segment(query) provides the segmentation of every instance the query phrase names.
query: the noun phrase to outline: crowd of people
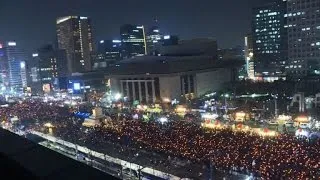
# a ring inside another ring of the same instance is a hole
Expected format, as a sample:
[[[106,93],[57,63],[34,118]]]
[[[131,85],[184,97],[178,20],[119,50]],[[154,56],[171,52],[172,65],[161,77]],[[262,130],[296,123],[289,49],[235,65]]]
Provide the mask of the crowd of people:
[[[47,103],[40,101],[21,101],[23,102],[13,104],[9,106],[0,108],[0,116],[1,120],[8,121],[10,121],[10,118],[14,117],[18,117],[18,119],[22,121],[29,120],[38,120],[42,122],[47,121],[55,121],[59,120],[64,119],[70,115],[70,111],[67,109],[58,105],[59,104],[61,104],[61,102],[53,102]]]
[[[208,132],[193,124],[182,122],[173,122],[165,126],[155,123],[144,123],[140,121],[127,121],[117,123],[122,128],[110,128],[106,130],[102,130],[101,134],[109,135],[116,134],[120,143],[137,147],[142,146],[154,151],[163,152],[174,156],[186,158],[198,163],[210,161],[214,167],[223,170],[228,170],[239,171],[245,173],[253,173],[253,175],[272,179],[288,178],[299,179],[305,179],[309,178],[314,179],[319,178],[320,154],[319,150],[320,146],[319,141],[311,144],[306,140],[302,140],[290,135],[281,135],[275,138],[263,138],[257,135],[254,135],[243,132],[235,132],[230,129],[219,130]]]
[[[55,131],[56,135],[71,141],[81,142],[91,146],[104,147],[109,143],[120,145],[122,147],[127,147],[165,154],[169,157],[177,157],[187,159],[191,162],[208,165],[216,169],[223,171],[235,171],[248,174],[266,179],[320,179],[320,142],[318,141],[311,143],[305,139],[298,139],[292,135],[284,134],[274,137],[264,138],[260,136],[243,132],[235,132],[230,129],[210,130],[210,131],[202,129],[199,125],[181,121],[168,122],[165,124],[154,122],[146,122],[128,119],[124,120],[117,118],[104,123],[104,127],[96,127],[89,129],[81,127],[81,123],[76,123],[72,117],[69,109],[45,103],[37,102],[25,102],[5,108],[0,108],[0,117],[16,115],[21,119],[38,119],[42,121],[50,121],[57,127]]]

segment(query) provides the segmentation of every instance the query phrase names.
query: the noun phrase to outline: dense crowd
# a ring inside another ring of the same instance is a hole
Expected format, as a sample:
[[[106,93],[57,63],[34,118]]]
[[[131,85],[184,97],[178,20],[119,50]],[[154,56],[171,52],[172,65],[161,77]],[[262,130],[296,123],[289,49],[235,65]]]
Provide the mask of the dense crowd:
[[[197,125],[180,121],[170,122],[164,124],[153,122],[146,123],[138,120],[110,120],[104,123],[104,127],[96,127],[84,133],[80,123],[76,125],[70,116],[68,109],[37,102],[25,102],[8,108],[0,108],[0,116],[16,115],[20,118],[29,119],[36,118],[43,120],[56,119],[51,122],[60,127],[56,129],[56,134],[69,140],[81,141],[88,144],[101,147],[110,142],[119,144],[126,147],[139,148],[155,152],[164,153],[169,156],[185,158],[195,163],[211,164],[214,168],[225,171],[236,171],[249,174],[266,179],[320,179],[320,145],[319,141],[311,143],[305,139],[298,139],[291,135],[280,135],[276,137],[265,138],[243,132],[235,132],[230,129],[208,131],[201,128]]]
[[[64,119],[70,115],[70,111],[63,107],[57,105],[61,103],[62,102],[53,102],[47,103],[39,101],[22,101],[24,102],[14,104],[7,107],[1,107],[0,110],[0,116],[1,120],[6,120],[10,121],[10,118],[14,117],[18,117],[19,119],[23,121],[28,120],[38,120],[42,122],[47,121],[53,121],[60,120]]]
[[[245,173],[252,173],[256,176],[273,179],[288,178],[296,179],[319,178],[320,156],[320,146],[319,142],[310,144],[307,140],[298,139],[290,135],[282,135],[276,138],[263,138],[259,136],[251,135],[244,132],[234,132],[229,129],[207,132],[195,125],[183,122],[173,122],[165,127],[156,123],[144,123],[140,121],[127,121],[120,122],[116,125],[122,128],[110,128],[106,130],[102,130],[100,134],[105,134],[105,140],[113,134],[118,135],[119,142],[133,146],[142,146],[154,151],[165,152],[171,155],[187,158],[195,162],[205,162],[210,160],[216,168],[223,170],[228,170],[239,171]]]

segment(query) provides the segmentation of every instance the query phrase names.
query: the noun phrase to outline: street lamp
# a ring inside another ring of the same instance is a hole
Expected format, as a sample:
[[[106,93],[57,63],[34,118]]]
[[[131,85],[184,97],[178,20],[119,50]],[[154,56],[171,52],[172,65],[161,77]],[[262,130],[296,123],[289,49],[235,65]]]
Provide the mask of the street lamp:
[[[226,93],[227,94],[224,94],[225,105],[225,109],[226,115],[228,111],[227,102],[227,98],[231,97],[230,96],[230,95]]]
[[[274,99],[275,106],[274,104],[275,108],[274,106],[275,112],[275,116],[277,119],[278,115],[278,111],[277,98],[278,98],[277,95],[271,95]]]
[[[122,96],[120,93],[116,93],[114,97],[117,102]]]

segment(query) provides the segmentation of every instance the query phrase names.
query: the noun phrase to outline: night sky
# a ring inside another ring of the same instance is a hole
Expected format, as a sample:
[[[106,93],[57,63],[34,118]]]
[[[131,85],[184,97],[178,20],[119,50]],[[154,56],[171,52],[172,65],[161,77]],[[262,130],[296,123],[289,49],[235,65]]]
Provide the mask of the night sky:
[[[185,39],[197,37],[211,37],[217,39],[219,48],[232,47],[238,45],[243,45],[243,36],[250,31],[251,8],[259,2],[265,0],[159,0],[155,1],[149,0],[0,0],[0,42],[10,40],[14,40],[30,53],[35,49],[44,44],[55,40],[55,21],[58,16],[75,15],[88,16],[92,18],[93,26],[93,34],[96,42],[101,39],[118,39],[120,25],[127,23],[135,24],[152,25],[154,18],[158,18],[160,29],[163,33],[179,35],[181,39]]]

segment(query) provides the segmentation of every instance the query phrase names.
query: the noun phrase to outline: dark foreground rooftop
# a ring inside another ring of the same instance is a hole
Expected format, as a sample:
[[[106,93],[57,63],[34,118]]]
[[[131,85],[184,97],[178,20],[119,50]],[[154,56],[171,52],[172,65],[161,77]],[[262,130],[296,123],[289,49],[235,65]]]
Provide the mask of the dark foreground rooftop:
[[[0,128],[0,172],[2,177],[7,177],[11,179],[25,178],[30,179],[57,179],[61,180],[66,179],[89,180],[104,179],[118,179],[98,170],[53,151],[39,145],[19,136],[8,131],[4,130]]]

